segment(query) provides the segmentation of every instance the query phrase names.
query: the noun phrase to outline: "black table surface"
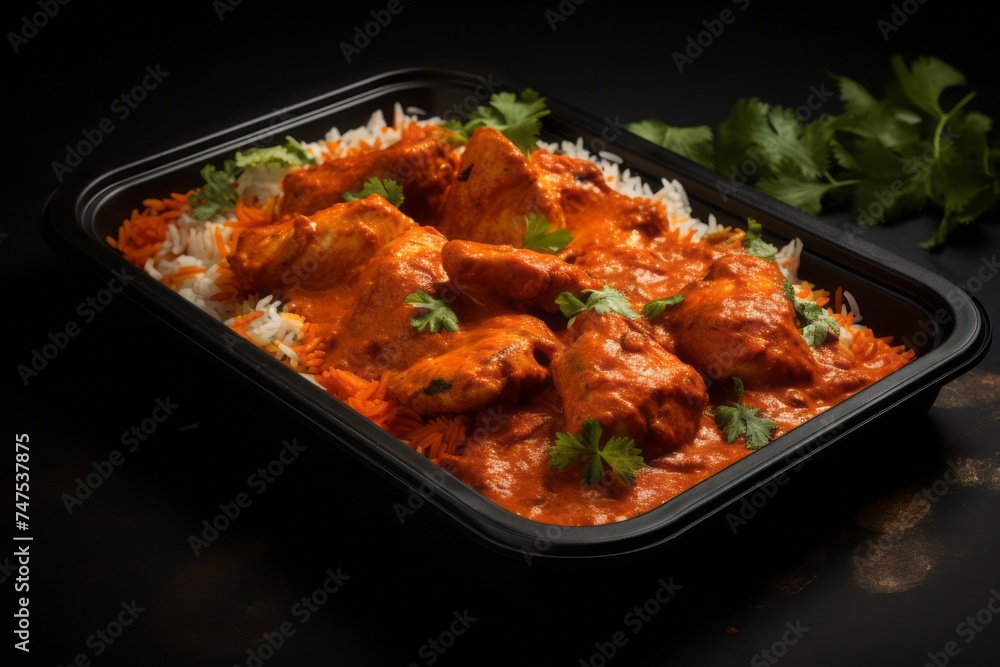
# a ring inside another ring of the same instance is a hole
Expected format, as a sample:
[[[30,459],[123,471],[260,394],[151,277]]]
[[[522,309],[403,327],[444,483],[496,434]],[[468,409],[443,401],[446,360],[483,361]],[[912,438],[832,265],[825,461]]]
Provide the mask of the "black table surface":
[[[717,124],[740,96],[796,107],[817,91],[830,91],[827,110],[840,108],[829,72],[850,75],[877,90],[889,79],[889,56],[937,56],[964,72],[977,96],[970,106],[1000,119],[991,18],[965,2],[870,2],[861,10],[826,4],[807,11],[742,0],[651,11],[597,0],[475,7],[395,0],[342,7],[227,0],[109,5],[18,0],[4,10],[5,168],[13,207],[0,221],[0,271],[12,291],[2,409],[7,454],[4,497],[14,501],[16,439],[26,433],[30,446],[30,529],[19,532],[11,521],[0,556],[4,640],[16,665],[472,665],[1000,665],[1000,350],[944,387],[927,413],[874,426],[796,475],[735,533],[725,520],[707,522],[670,544],[626,559],[578,562],[526,560],[487,549],[430,508],[400,520],[394,508],[408,496],[283,411],[237,373],[125,296],[117,295],[86,321],[79,306],[107,289],[109,276],[48,249],[40,234],[43,202],[59,184],[52,164],[105,118],[115,119],[87,159],[88,166],[119,165],[384,71],[416,65],[441,66],[518,81],[600,116],[631,121],[655,116],[676,125]],[[863,237],[974,292],[994,321],[1000,320],[999,230],[995,216],[957,232],[944,249],[929,254],[916,244],[932,234],[938,219],[930,212],[863,233]],[[293,439],[300,449],[265,486],[196,557],[189,538],[248,488],[248,475],[270,464]],[[81,329],[26,385],[18,368],[72,321]],[[152,69],[161,80],[124,117],[120,101]],[[15,649],[20,597],[29,597],[30,654]],[[81,503],[67,501],[97,468],[106,472]],[[354,51],[355,28],[381,19],[385,23]],[[700,37],[704,46],[678,68],[676,55]],[[139,439],[128,432],[154,415],[165,417]],[[834,227],[852,223],[845,212],[820,216]],[[24,571],[16,554],[30,544]]]

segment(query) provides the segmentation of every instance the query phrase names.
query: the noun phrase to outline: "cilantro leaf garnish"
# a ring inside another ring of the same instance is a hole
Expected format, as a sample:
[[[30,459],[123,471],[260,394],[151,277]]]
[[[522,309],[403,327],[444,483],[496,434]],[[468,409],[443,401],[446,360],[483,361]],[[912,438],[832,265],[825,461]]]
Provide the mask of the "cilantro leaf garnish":
[[[762,225],[753,218],[748,218],[748,229],[743,239],[742,244],[748,253],[771,261],[775,260],[777,249],[774,245],[764,241],[762,237]]]
[[[778,427],[777,423],[759,415],[759,408],[748,408],[741,403],[744,390],[743,382],[733,375],[733,383],[737,398],[736,402],[730,401],[728,406],[717,406],[714,413],[715,421],[722,431],[727,443],[731,444],[740,437],[744,438],[747,449],[756,450],[770,443],[772,430]]]
[[[707,125],[691,127],[673,127],[655,118],[642,121],[629,123],[626,128],[631,132],[708,168],[713,168],[715,164],[714,152],[712,144],[713,134],[711,128]]]
[[[402,186],[396,181],[392,179],[387,179],[383,180],[377,177],[372,177],[365,181],[363,189],[355,193],[345,192],[342,199],[349,202],[363,199],[373,194],[380,195],[392,204],[398,208],[403,204],[404,199]]]
[[[205,183],[189,197],[188,202],[192,209],[194,216],[199,220],[207,220],[221,210],[232,210],[239,199],[236,186],[237,171],[233,160],[226,160],[222,170],[218,170],[214,165],[206,164],[202,169],[200,174]]]
[[[500,92],[492,94],[487,105],[481,105],[471,113],[467,122],[463,124],[457,121],[449,121],[442,125],[466,139],[479,127],[488,126],[501,132],[527,155],[536,148],[541,129],[540,119],[549,114],[550,110],[546,107],[544,98],[531,88],[525,88],[517,95],[511,92]]]
[[[797,297],[791,284],[786,279],[783,283],[783,288],[786,295],[792,302],[799,321],[803,325],[801,332],[807,343],[811,346],[821,345],[826,339],[828,335],[839,336],[840,328],[838,321],[823,307],[814,302]]]
[[[587,289],[582,293],[589,294],[585,303],[570,292],[562,292],[555,300],[563,315],[568,318],[567,327],[571,327],[577,315],[587,310],[592,310],[600,314],[616,313],[630,319],[636,319],[639,315],[632,310],[631,305],[621,292],[609,286],[605,285],[601,290]]]
[[[418,308],[424,308],[429,311],[411,319],[409,324],[421,332],[426,328],[432,333],[438,333],[443,329],[454,332],[459,330],[458,318],[452,309],[442,301],[432,297],[421,290],[417,290],[406,297],[403,302]]]
[[[675,305],[683,301],[685,297],[681,294],[677,294],[670,297],[654,300],[647,303],[641,310],[642,315],[651,320],[663,313],[667,306]]]
[[[570,326],[577,315],[587,309],[586,303],[578,298],[570,292],[563,292],[555,298],[555,302],[564,316],[571,318],[567,326]]]
[[[205,165],[200,174],[206,183],[189,196],[188,203],[195,217],[200,220],[207,220],[220,211],[232,211],[238,200],[236,188],[238,179],[247,168],[266,166],[288,167],[315,164],[316,160],[306,152],[299,142],[290,136],[286,136],[284,144],[270,147],[254,148],[244,151],[238,151],[233,158],[225,161],[221,170],[210,164]]]
[[[604,464],[608,464],[619,480],[628,485],[634,485],[637,471],[647,466],[633,439],[621,436],[611,437],[601,448],[600,441],[603,430],[599,422],[592,417],[583,422],[581,433],[577,434],[560,432],[556,434],[556,443],[550,448],[549,468],[560,470],[580,461],[588,461],[582,476],[585,483],[589,485],[597,484],[603,479],[605,471]]]
[[[526,217],[526,231],[522,245],[526,249],[552,254],[557,253],[567,246],[573,239],[572,235],[568,229],[559,229],[548,233],[549,222],[545,216],[531,212]]]

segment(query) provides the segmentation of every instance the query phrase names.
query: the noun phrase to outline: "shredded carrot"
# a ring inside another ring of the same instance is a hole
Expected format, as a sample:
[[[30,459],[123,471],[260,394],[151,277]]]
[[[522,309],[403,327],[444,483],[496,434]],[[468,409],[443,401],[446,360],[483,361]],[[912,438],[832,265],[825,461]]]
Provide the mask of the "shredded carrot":
[[[262,316],[265,313],[262,311],[255,310],[242,316],[235,317],[230,327],[232,328],[244,327],[254,320]]]
[[[832,316],[843,329],[851,329],[854,323],[854,316],[853,312],[849,312],[845,315],[839,311],[835,311]]]
[[[176,282],[180,282],[184,280],[200,273],[204,273],[205,269],[195,266],[186,266],[180,268],[176,271],[161,278],[160,282],[164,284],[169,285]]]
[[[389,375],[385,373],[377,380],[366,380],[348,371],[337,369],[328,369],[316,377],[317,381],[333,395],[344,402],[358,412],[380,426],[386,427],[388,419],[394,415],[398,404],[395,398],[387,393]]]
[[[126,260],[138,266],[142,266],[148,258],[153,256],[162,249],[162,244],[166,240],[167,226],[175,221],[181,214],[181,210],[187,199],[187,194],[172,193],[169,197],[162,199],[148,198],[142,201],[143,210],[133,209],[128,218],[124,219],[119,228],[116,238],[109,235],[106,240],[111,246],[120,252]]]
[[[865,360],[871,359],[875,354],[876,349],[875,339],[870,329],[865,328],[852,331],[853,339],[851,343],[850,348],[856,357]]]
[[[214,301],[228,301],[235,298],[240,294],[239,283],[228,264],[228,262],[224,257],[216,266],[219,276],[215,279],[215,284],[221,291],[209,297]]]
[[[229,252],[228,248],[225,243],[222,234],[222,227],[216,227],[215,229],[214,238],[217,248],[219,251],[221,256],[224,257],[228,256]]]
[[[470,418],[464,414],[454,416],[439,416],[429,421],[425,424],[409,432],[406,439],[412,447],[432,460],[439,460],[443,455],[454,453],[457,446],[465,440],[467,430],[470,423]]]
[[[237,202],[234,208],[235,220],[226,223],[228,227],[242,228],[264,226],[275,222],[277,215],[277,197],[272,197],[260,203],[253,197],[242,197]]]

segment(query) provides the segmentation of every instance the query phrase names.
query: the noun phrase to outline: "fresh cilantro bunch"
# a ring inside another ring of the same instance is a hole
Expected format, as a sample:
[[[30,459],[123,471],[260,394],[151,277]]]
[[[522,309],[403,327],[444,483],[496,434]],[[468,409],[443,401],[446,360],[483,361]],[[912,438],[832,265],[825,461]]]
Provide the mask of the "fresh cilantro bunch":
[[[592,417],[583,422],[581,433],[556,433],[556,443],[550,448],[549,468],[561,470],[580,461],[588,462],[582,474],[585,483],[591,486],[602,481],[605,471],[604,464],[607,463],[619,480],[628,485],[634,485],[636,472],[647,465],[641,455],[641,450],[636,447],[633,439],[622,436],[610,437],[602,447],[600,443],[603,430],[599,422]]]
[[[908,67],[900,55],[890,59],[893,78],[880,98],[852,78],[834,74],[843,108],[839,114],[825,113],[802,125],[792,109],[772,105],[753,97],[738,99],[714,136],[711,127],[675,128],[655,119],[628,124],[628,129],[724,175],[749,184],[814,216],[831,207],[847,207],[858,224],[872,227],[927,210],[939,211],[940,219],[936,232],[919,246],[927,250],[940,247],[958,226],[972,223],[998,208],[1000,201],[1000,142],[988,138],[993,119],[967,108],[976,94],[972,91],[957,99],[953,90],[967,85],[964,75],[946,63],[934,57],[915,58]],[[753,171],[744,168],[749,160],[755,165]]]
[[[492,94],[487,105],[482,105],[470,114],[468,121],[463,124],[457,121],[448,121],[442,125],[466,139],[479,127],[487,126],[500,131],[526,154],[535,149],[540,135],[541,125],[540,119],[549,114],[550,110],[546,106],[544,97],[540,97],[537,91],[526,87],[518,94],[504,91]]]
[[[210,164],[206,165],[200,173],[205,183],[189,197],[188,202],[195,217],[200,220],[207,220],[220,211],[232,211],[238,200],[236,188],[238,179],[246,169],[261,166],[272,166],[285,167],[315,164],[316,160],[292,136],[286,136],[283,144],[276,146],[257,148],[236,152],[234,158],[225,161],[221,170]]]
[[[658,120],[652,119],[627,124],[628,130],[644,138],[709,168],[714,168],[715,164],[713,145],[713,135],[712,130],[709,126],[681,127],[670,126]]]

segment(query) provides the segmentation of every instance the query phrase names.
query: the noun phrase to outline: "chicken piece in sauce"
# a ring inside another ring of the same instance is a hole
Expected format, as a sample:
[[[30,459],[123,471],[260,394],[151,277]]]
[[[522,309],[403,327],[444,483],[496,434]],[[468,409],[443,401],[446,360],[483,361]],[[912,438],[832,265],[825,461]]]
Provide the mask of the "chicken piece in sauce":
[[[297,214],[282,222],[264,227],[247,230],[240,235],[236,250],[227,259],[242,288],[249,291],[268,292],[283,292],[296,286],[316,290],[351,281],[356,274],[381,247],[408,230],[417,227],[416,222],[402,213],[379,195],[374,195],[358,201],[338,203],[308,216]]]
[[[463,153],[458,176],[446,200],[437,226],[451,240],[467,240],[503,245],[521,246],[526,229],[526,216],[530,213],[546,216],[551,230],[569,228],[576,240],[573,245],[578,249],[594,244],[603,245],[619,243],[624,235],[635,232],[647,240],[665,231],[668,225],[664,209],[647,200],[629,197],[614,190],[596,165],[584,159],[538,150],[527,156],[501,132],[482,126],[472,134]]]
[[[310,321],[327,321],[327,313],[335,313],[337,320],[332,322],[335,333],[330,342],[323,368],[331,367],[350,371],[367,379],[377,378],[385,370],[395,370],[408,367],[416,357],[439,353],[445,349],[445,336],[419,331],[409,323],[419,312],[404,300],[417,289],[436,297],[448,281],[441,262],[441,249],[447,240],[433,228],[415,226],[379,249],[361,270],[356,280],[333,291],[314,293],[304,290],[293,292],[290,296],[296,311]],[[414,350],[414,342],[420,343]]]
[[[487,127],[482,127],[473,132],[464,149],[455,182],[449,191],[436,226],[451,240],[471,240],[490,244],[521,246],[525,231],[525,217],[530,213],[547,215],[553,229],[563,226],[556,215],[556,207],[535,186],[536,176],[529,167],[527,159],[518,147],[498,131]]]
[[[566,430],[577,433],[588,418],[598,419],[608,434],[632,437],[647,456],[656,456],[690,441],[698,430],[701,414],[709,400],[704,381],[695,369],[684,363],[623,317],[616,314],[599,315],[591,310],[580,314],[570,329],[567,349],[553,359],[550,368],[555,386],[561,396]]]
[[[783,277],[776,262],[740,252],[721,257],[714,262],[703,280],[692,283],[681,290],[685,300],[666,312],[665,325],[672,334],[675,354],[713,380],[723,380],[735,375],[749,387],[768,387],[810,382],[816,377],[817,368],[808,346],[799,330],[793,305],[784,292]]]
[[[543,322],[529,315],[507,314],[465,324],[466,329],[438,337],[447,348],[439,354],[426,356],[391,377],[389,387],[398,399],[422,415],[471,412],[498,401],[516,402],[522,390],[538,385],[549,377],[548,360],[563,346]]]
[[[559,311],[555,300],[563,290],[577,294],[587,289],[599,289],[602,285],[580,269],[555,256],[506,245],[497,245],[466,241],[451,241],[444,246],[442,253],[443,264],[454,285],[468,297],[480,304],[521,305],[533,305],[552,313]]]
[[[299,213],[308,215],[343,200],[344,194],[361,191],[366,181],[373,177],[396,180],[402,187],[404,200],[400,210],[424,224],[436,219],[444,202],[447,191],[455,177],[458,160],[443,130],[431,127],[423,130],[416,125],[411,132],[420,132],[411,138],[404,138],[386,148],[362,153],[358,155],[329,160],[313,168],[294,170],[287,174],[282,182],[281,214]]]

